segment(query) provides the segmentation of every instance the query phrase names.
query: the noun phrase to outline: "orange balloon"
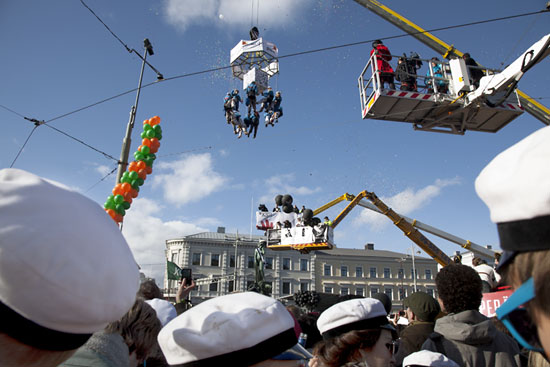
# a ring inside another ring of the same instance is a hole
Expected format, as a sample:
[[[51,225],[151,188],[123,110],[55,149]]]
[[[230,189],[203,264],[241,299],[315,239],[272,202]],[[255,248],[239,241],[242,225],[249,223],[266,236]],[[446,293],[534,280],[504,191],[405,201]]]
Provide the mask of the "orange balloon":
[[[157,149],[160,145],[160,143],[158,139],[159,138],[152,138],[150,139],[151,143],[151,146],[157,146]]]
[[[151,140],[147,138],[144,138],[142,141],[142,145],[147,146],[150,148],[151,146]]]
[[[128,167],[128,171],[136,171],[137,169],[136,164],[137,166],[137,162],[135,161],[134,161],[130,163]]]
[[[150,149],[150,153],[154,153],[153,154],[157,152],[158,151],[158,147],[156,146],[151,146]]]
[[[152,172],[152,166],[147,166],[146,169],[145,168],[147,174],[151,174]]]
[[[159,116],[155,116],[149,119],[149,124],[152,126],[158,125],[161,121]]]
[[[117,183],[112,191],[113,195],[115,195],[115,196],[119,194],[121,194],[123,193],[121,185],[123,184],[119,183],[118,184]]]
[[[138,195],[138,191],[132,188],[130,191],[131,196],[132,198],[136,198]]]
[[[123,217],[122,215],[117,213],[114,219],[117,223],[119,223],[123,221]]]
[[[143,125],[149,124],[149,119],[147,119],[143,121]]]
[[[111,209],[106,209],[106,211],[111,218],[114,219],[115,219],[116,214],[117,214],[115,210]]]
[[[139,177],[144,180],[146,179],[147,175],[146,169],[140,169],[138,172]]]
[[[131,192],[128,192],[123,195],[124,196],[124,200],[129,203],[131,204],[132,203],[132,199]]]
[[[144,169],[146,167],[146,163],[144,161],[139,161],[137,164],[138,172],[140,171],[138,170]]]
[[[128,193],[132,188],[131,184],[130,184],[126,182],[121,185],[121,189],[123,193]]]

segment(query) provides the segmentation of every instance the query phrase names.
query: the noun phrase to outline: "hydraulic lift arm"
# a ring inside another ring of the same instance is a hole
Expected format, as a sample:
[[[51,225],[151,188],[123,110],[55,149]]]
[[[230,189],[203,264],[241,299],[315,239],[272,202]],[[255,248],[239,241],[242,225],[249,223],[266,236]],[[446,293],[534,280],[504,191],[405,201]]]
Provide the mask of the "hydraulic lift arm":
[[[355,0],[356,2],[412,36],[449,60],[452,57],[462,57],[463,53],[436,37],[406,18],[386,6],[375,0]],[[550,125],[550,109],[539,103],[520,90],[517,90],[520,102],[525,111],[529,113],[546,125]]]

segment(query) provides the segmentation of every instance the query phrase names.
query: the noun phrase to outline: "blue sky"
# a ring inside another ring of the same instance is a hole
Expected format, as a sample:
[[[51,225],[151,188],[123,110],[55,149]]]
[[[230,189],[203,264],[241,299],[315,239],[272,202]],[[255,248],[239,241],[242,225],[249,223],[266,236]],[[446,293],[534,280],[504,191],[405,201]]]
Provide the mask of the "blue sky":
[[[162,119],[163,137],[154,169],[125,218],[123,231],[145,274],[162,279],[165,239],[226,227],[228,232],[251,233],[251,210],[263,203],[272,208],[274,195],[292,193],[296,204],[316,208],[346,192],[373,191],[398,212],[477,243],[499,245],[495,227],[490,221],[488,210],[475,193],[474,181],[480,171],[496,154],[544,125],[526,113],[495,134],[469,132],[461,136],[414,131],[409,124],[361,119],[357,79],[368,58],[370,42],[363,45],[280,59],[280,74],[271,80],[274,89],[282,91],[285,116],[275,128],[260,127],[257,139],[237,139],[223,119],[222,100],[227,91],[242,85],[225,70],[158,83],[142,90],[131,152],[137,150],[141,121],[158,114]],[[3,51],[0,86],[0,119],[4,136],[0,167],[9,167],[34,126],[21,115],[46,121],[137,87],[141,60],[128,52],[79,1],[48,1],[30,0],[3,2],[0,6],[0,31]],[[403,33],[353,1],[268,1],[258,0],[206,0],[124,1],[88,0],[88,4],[124,43],[142,53],[142,39],[149,38],[156,54],[147,58],[166,78],[228,65],[230,49],[241,39],[247,39],[253,16],[263,38],[278,45],[280,55],[397,35]],[[14,166],[63,183],[103,204],[113,187],[115,174],[98,184],[99,180],[116,166],[114,161],[43,125],[36,129]],[[489,67],[502,68],[548,32],[549,14],[539,15],[437,32],[437,36]],[[53,126],[118,159],[129,113],[135,98],[134,92],[50,122]],[[541,10],[546,1],[466,1],[451,12],[439,1],[408,2],[387,0],[383,3],[427,29]],[[362,248],[366,242],[375,242],[375,248],[405,252],[412,243],[385,218],[357,208],[338,226],[335,235],[339,247]],[[547,106],[550,102],[550,62],[547,58],[524,76],[518,87]],[[393,54],[416,51],[425,59],[436,54],[409,36],[385,42]],[[460,247],[444,240],[428,236],[447,253],[452,253]],[[157,75],[146,69],[143,84],[153,82]],[[333,218],[345,204],[341,204],[326,213]]]

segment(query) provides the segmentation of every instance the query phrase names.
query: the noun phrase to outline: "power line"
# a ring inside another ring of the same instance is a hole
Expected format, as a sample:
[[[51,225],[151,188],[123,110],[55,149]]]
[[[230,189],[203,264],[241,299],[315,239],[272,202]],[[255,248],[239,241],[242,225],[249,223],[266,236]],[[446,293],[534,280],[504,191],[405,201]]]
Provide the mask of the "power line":
[[[105,27],[125,48],[130,54],[132,51],[114,32],[110,29],[88,5],[82,0],[79,1],[83,4],[81,5],[85,6],[98,20],[98,21],[102,23]]]
[[[506,20],[550,12],[550,10],[539,10],[541,11],[532,12],[497,18],[444,27],[435,28],[410,34],[408,33],[392,36],[377,38],[375,39],[388,40],[406,37],[416,34],[428,33],[471,26],[476,25]],[[321,52],[342,48],[355,46],[369,43],[373,43],[374,39],[355,42],[339,45],[304,51],[284,55],[277,57],[280,59]],[[158,83],[178,79],[209,73],[231,68],[231,64],[226,66],[218,67],[195,72],[186,73],[156,81],[142,86],[142,89]],[[133,88],[133,89],[126,91],[72,111],[46,121],[46,123],[65,117],[122,96],[133,92],[137,90],[137,88]]]
[[[180,152],[164,154],[162,155],[157,155],[157,158],[172,156],[177,155],[193,152],[198,151],[212,149],[212,146],[208,146],[206,147],[198,148],[184,151]]]
[[[118,166],[117,164],[108,174],[107,174],[97,182],[91,186],[85,191],[83,192],[85,193],[89,192],[92,189],[107,178],[111,175],[117,170]]]
[[[11,169],[15,163],[26,145],[32,135],[38,126],[41,126],[39,125],[35,125],[33,129],[31,131],[24,143],[21,147],[16,156],[12,162],[10,166]]]
[[[23,115],[5,106],[1,105],[0,106],[1,107],[10,112],[20,117],[25,118]]]

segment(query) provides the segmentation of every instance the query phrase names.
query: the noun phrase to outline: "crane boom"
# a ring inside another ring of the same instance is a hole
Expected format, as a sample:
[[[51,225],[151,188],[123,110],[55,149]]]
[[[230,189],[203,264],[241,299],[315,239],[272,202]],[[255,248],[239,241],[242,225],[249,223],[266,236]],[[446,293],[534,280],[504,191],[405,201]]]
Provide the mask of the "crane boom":
[[[453,57],[462,57],[463,53],[430,33],[398,13],[375,0],[355,0],[356,2],[415,38],[441,55],[445,58],[449,59]],[[525,111],[529,113],[540,121],[546,125],[550,125],[550,109],[539,103],[520,90],[517,90],[520,102]]]

